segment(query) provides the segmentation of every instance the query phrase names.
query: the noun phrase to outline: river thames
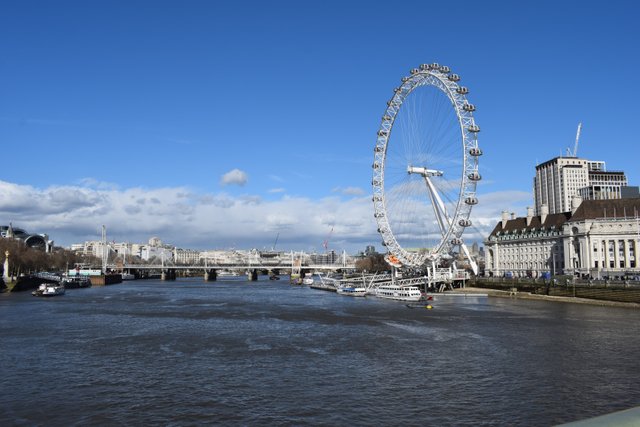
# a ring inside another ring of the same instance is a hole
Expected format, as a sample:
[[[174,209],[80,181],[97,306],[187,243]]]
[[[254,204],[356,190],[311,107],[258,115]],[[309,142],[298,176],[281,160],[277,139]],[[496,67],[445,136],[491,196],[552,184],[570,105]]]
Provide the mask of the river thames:
[[[404,303],[373,298],[352,298],[309,288],[288,285],[285,280],[250,282],[239,278],[208,283],[195,279],[171,282],[136,281],[105,287],[70,290],[63,296],[50,299],[34,298],[28,293],[0,294],[0,388],[2,392],[1,425],[319,425],[547,426],[595,416],[640,405],[639,335],[640,311],[635,309],[500,298],[436,298],[433,310],[407,308]]]

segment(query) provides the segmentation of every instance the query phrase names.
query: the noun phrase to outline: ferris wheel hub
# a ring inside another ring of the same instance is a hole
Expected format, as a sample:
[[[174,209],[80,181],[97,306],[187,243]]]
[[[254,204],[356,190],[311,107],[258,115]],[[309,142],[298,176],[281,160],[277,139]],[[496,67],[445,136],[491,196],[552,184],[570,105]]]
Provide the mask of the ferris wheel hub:
[[[445,172],[441,171],[432,169],[428,169],[424,167],[420,167],[412,166],[409,165],[407,168],[407,172],[410,174],[416,174],[420,175],[424,177],[433,176],[443,176]]]

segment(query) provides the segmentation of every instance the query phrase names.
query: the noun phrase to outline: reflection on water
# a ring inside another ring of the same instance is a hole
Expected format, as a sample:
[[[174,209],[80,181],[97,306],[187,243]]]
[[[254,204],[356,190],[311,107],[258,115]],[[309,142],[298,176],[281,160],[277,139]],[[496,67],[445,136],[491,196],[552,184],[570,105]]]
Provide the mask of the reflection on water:
[[[640,405],[640,373],[635,366],[640,347],[637,331],[640,315],[638,310],[510,299],[436,299],[433,310],[407,309],[403,303],[370,298],[358,299],[266,280],[255,283],[236,280],[205,283],[191,280],[173,282],[137,281],[106,287],[72,290],[62,297],[42,300],[26,294],[0,294],[0,387],[3,393],[2,425],[159,424],[186,425],[204,424],[443,425],[550,425]]]

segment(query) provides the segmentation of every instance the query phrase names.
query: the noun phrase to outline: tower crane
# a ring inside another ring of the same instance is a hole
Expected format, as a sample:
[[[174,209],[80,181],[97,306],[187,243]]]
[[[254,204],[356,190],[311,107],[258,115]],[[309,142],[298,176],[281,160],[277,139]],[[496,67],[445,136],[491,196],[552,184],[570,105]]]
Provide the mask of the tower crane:
[[[573,152],[568,147],[567,150],[567,156],[572,157],[577,157],[577,152],[580,134],[581,132],[582,123],[580,122],[578,125]]]
[[[331,229],[323,242],[323,246],[326,252],[328,251],[328,247],[329,241],[334,229],[333,225],[331,228]]]

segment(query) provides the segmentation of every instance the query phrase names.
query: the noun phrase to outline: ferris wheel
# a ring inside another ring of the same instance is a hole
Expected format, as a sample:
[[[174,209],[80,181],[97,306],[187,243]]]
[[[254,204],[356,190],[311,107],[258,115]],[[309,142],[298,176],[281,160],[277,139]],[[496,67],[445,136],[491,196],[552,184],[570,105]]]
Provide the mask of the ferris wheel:
[[[437,263],[450,256],[457,245],[470,258],[461,236],[466,228],[471,226],[470,214],[473,206],[477,204],[476,186],[481,177],[478,171],[478,159],[482,152],[478,146],[477,136],[480,129],[472,118],[476,107],[467,101],[468,88],[458,85],[460,77],[452,73],[449,67],[433,63],[412,69],[409,75],[402,78],[402,84],[394,90],[394,94],[388,102],[377,136],[374,152],[373,175],[373,201],[378,229],[388,253],[387,260],[396,267],[420,268],[429,263]]]

